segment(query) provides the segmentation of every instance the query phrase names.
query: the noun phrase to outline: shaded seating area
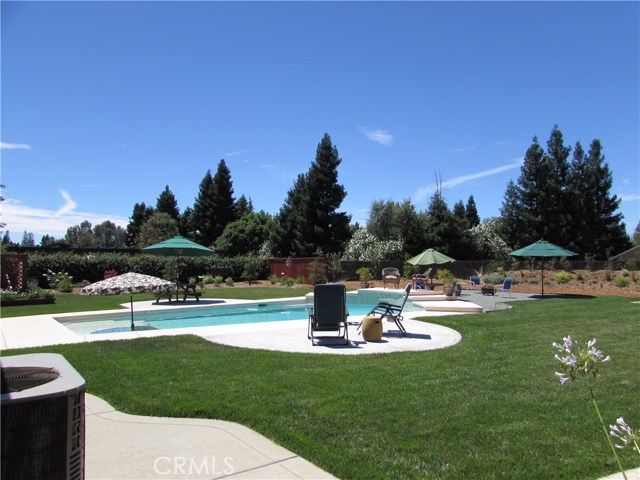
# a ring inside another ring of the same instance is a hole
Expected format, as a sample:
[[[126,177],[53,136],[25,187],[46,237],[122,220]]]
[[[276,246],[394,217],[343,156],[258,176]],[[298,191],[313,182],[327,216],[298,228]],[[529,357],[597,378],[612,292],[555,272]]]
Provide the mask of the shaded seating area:
[[[382,270],[383,287],[387,289],[387,284],[395,285],[395,288],[399,288],[401,276],[399,270],[396,268],[389,267]]]
[[[308,330],[308,338],[311,339],[313,345],[317,345],[319,340],[326,339],[334,340],[341,339],[343,344],[349,344],[347,318],[348,314],[346,306],[346,287],[342,284],[319,284],[314,287],[314,303],[313,307],[308,309],[309,313]],[[330,336],[316,334],[323,334],[328,332],[336,332],[336,334]]]
[[[388,302],[379,302],[367,315],[367,317],[376,315],[381,317],[383,319],[387,319],[387,321],[394,322],[398,328],[402,336],[406,336],[406,330],[402,324],[403,317],[401,315],[412,287],[411,283],[407,283],[405,289],[405,294],[402,302],[400,305],[392,304]],[[358,328],[359,330],[363,324],[361,323]]]

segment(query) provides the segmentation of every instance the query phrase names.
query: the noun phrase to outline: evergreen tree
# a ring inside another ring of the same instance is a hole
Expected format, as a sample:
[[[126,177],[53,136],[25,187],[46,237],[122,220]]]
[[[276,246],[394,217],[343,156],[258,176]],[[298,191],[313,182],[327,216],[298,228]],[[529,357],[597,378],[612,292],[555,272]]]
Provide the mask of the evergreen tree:
[[[467,223],[465,206],[461,199],[454,204],[452,211],[453,216],[466,224]]]
[[[248,213],[254,213],[254,208],[251,199],[247,200],[246,196],[242,194],[236,202],[234,207],[235,209],[235,218],[240,219],[244,215]]]
[[[235,219],[233,190],[230,172],[223,158],[219,163],[215,176],[210,176],[212,171],[208,170],[200,185],[199,193],[193,208],[193,224],[199,242],[206,246],[211,246],[222,233],[227,224]]]
[[[640,245],[640,221],[639,221],[634,231],[632,240],[634,245]],[[3,238],[3,242],[4,244],[4,240]]]
[[[577,143],[568,181],[571,195],[571,206],[573,213],[574,248],[581,254],[589,254],[599,259],[604,259],[630,248],[631,244],[623,222],[621,213],[616,213],[619,207],[620,199],[615,195],[611,196],[610,192],[612,185],[612,175],[602,153],[602,148],[599,140],[595,139],[591,143],[589,152],[585,155],[581,145]]]
[[[211,233],[214,235],[214,241],[221,235],[227,225],[236,219],[235,208],[235,201],[233,197],[233,189],[230,171],[223,158],[219,163],[215,176],[213,178],[213,202],[215,217],[215,223]]]
[[[136,203],[133,208],[133,212],[126,230],[127,234],[126,243],[128,247],[136,246],[141,226],[152,216],[155,210],[151,207],[147,207],[144,202],[142,203]]]
[[[35,244],[34,234],[31,232],[24,231],[23,236],[21,243],[21,246],[33,247]]]
[[[272,242],[277,252],[283,255],[311,256],[320,251],[324,254],[341,252],[350,236],[349,217],[345,212],[336,212],[346,195],[345,188],[337,183],[337,168],[341,162],[337,149],[332,144],[329,135],[325,134],[317,148],[315,160],[306,175],[299,175],[294,186],[289,192],[286,200],[278,215],[278,224]]]
[[[307,176],[307,201],[304,208],[306,229],[302,234],[305,244],[313,246],[304,253],[311,255],[318,251],[325,254],[336,253],[343,251],[350,234],[349,228],[350,216],[345,213],[337,211],[346,196],[346,192],[343,186],[338,183],[338,167],[342,161],[335,146],[333,146],[329,135],[325,134],[316,151],[316,159],[312,164]]]
[[[427,222],[428,224],[426,237],[428,248],[433,248],[458,260],[469,259],[471,251],[471,239],[463,223],[464,219],[460,219],[455,217],[452,211],[449,210],[438,181],[438,186],[431,198],[427,211]],[[415,254],[421,253],[419,252],[408,252]]]
[[[194,210],[188,206],[180,216],[178,220],[178,224],[179,234],[187,238],[194,240],[196,239],[195,231],[197,230],[194,226],[193,214]]]
[[[534,137],[533,142],[526,152],[517,186],[511,180],[507,187],[501,211],[506,231],[504,233],[508,244],[518,249],[542,238],[554,242],[548,235],[553,227],[548,222],[549,211],[557,208],[546,200],[545,191],[549,186],[555,170],[548,160],[536,137]]]
[[[476,226],[480,225],[480,218],[478,214],[476,204],[473,195],[468,198],[465,210],[465,215],[470,229]]]
[[[571,216],[567,206],[570,202],[567,185],[569,166],[568,158],[571,151],[571,147],[565,147],[563,143],[563,136],[556,124],[547,143],[547,151],[544,159],[552,173],[546,180],[542,202],[542,208],[545,213],[543,221],[548,226],[544,230],[542,238],[559,245],[569,245],[572,239],[570,226],[572,222]]]
[[[179,220],[180,214],[176,198],[167,185],[166,185],[164,190],[159,196],[157,200],[156,207],[156,212],[163,212],[168,214],[172,218],[177,221]]]
[[[307,246],[303,245],[301,241],[304,221],[302,214],[307,193],[306,186],[306,175],[299,174],[293,186],[287,193],[287,197],[276,218],[276,223],[271,238],[271,242],[273,251],[276,255],[287,256],[300,255],[300,252],[307,250]]]
[[[6,230],[3,235],[1,243],[2,245],[6,245],[7,246],[12,244],[9,230]]]
[[[192,221],[193,231],[196,241],[206,246],[212,245],[216,237],[213,230],[214,224],[215,208],[213,199],[214,195],[213,178],[209,169],[207,171],[200,184],[199,188],[199,192],[194,205],[193,210]]]

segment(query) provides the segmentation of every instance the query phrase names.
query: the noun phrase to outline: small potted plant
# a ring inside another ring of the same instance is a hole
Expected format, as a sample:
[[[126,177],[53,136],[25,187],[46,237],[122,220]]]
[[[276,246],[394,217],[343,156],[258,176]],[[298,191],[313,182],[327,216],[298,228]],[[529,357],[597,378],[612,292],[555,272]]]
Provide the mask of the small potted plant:
[[[444,293],[447,297],[453,297],[455,290],[455,278],[453,274],[447,269],[442,269],[437,271],[436,278],[443,283],[443,287]]]
[[[374,278],[370,269],[366,267],[362,267],[355,271],[360,280],[360,287],[363,288],[369,288],[369,282]]]

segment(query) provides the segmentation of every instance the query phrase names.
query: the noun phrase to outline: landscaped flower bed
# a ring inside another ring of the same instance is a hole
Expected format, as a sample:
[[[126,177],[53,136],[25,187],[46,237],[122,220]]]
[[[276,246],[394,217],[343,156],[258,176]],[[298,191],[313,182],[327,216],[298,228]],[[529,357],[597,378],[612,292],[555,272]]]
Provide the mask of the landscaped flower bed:
[[[55,296],[54,292],[38,288],[34,288],[23,292],[18,292],[11,290],[4,290],[0,291],[0,305],[4,307],[12,306],[25,305],[48,304],[55,303]]]

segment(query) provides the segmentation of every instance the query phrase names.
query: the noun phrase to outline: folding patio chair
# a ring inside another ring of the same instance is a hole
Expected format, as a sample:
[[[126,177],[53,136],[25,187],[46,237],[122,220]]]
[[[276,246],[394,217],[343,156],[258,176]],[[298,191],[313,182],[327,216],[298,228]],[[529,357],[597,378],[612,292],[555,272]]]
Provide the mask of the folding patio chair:
[[[342,284],[319,284],[314,287],[314,303],[313,308],[309,308],[308,338],[312,340],[312,345],[317,345],[317,340],[322,338],[343,339],[345,344],[349,344],[347,318],[348,314],[346,306],[346,287]],[[331,332],[337,330],[337,335],[327,337],[325,336],[317,336],[315,332]]]
[[[403,318],[401,314],[408,298],[412,287],[411,283],[407,283],[405,289],[405,294],[401,305],[397,305],[386,302],[379,302],[366,316],[379,315],[384,319],[385,318],[389,321],[394,321],[403,337],[406,336],[406,330],[402,324]]]

